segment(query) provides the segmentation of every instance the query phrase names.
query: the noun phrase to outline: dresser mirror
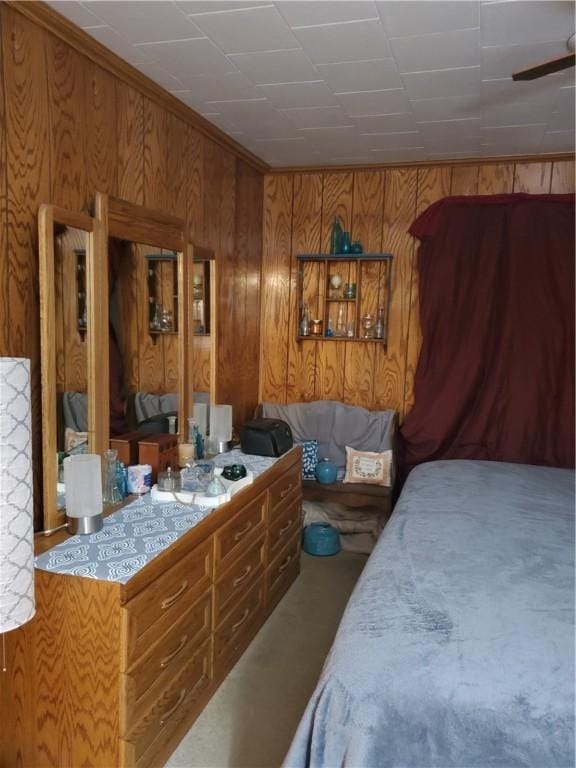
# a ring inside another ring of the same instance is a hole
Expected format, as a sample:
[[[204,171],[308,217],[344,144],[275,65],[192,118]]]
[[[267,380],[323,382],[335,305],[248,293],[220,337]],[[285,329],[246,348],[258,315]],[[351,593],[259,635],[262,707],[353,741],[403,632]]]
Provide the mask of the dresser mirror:
[[[216,336],[217,328],[216,295],[216,263],[213,250],[190,244],[189,249],[192,255],[192,305],[193,385],[195,402],[211,404],[216,403]]]
[[[178,218],[98,194],[96,203],[97,215],[107,226],[109,293],[107,305],[109,321],[107,344],[109,348],[110,412],[107,439],[135,431],[150,433],[177,431],[186,437],[187,419],[192,413],[191,296],[191,255],[185,245],[184,235],[185,223]]]
[[[107,324],[99,308],[99,297],[106,293],[106,258],[102,224],[88,215],[75,213],[50,205],[42,205],[39,212],[39,263],[41,346],[41,378],[44,529],[50,529],[63,524],[65,516],[64,494],[61,475],[63,455],[85,452],[101,453],[104,444],[98,428],[108,410],[107,391],[100,378],[98,360],[98,340]]]

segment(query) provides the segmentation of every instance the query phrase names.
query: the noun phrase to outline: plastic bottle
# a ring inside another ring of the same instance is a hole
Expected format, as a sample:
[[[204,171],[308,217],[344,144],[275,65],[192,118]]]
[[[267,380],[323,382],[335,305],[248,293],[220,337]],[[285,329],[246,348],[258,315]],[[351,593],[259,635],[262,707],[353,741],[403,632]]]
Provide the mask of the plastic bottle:
[[[336,215],[333,221],[331,233],[330,248],[330,254],[336,254],[340,253],[341,242],[342,234],[342,227],[340,221],[340,217]]]

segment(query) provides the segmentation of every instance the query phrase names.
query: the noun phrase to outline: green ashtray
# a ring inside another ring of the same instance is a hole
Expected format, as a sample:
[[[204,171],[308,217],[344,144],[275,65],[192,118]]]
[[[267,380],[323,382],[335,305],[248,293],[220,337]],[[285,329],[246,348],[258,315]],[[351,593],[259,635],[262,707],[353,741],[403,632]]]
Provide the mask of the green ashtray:
[[[243,478],[247,476],[247,471],[245,466],[241,464],[234,464],[223,467],[222,476],[226,479],[231,481],[235,481]]]

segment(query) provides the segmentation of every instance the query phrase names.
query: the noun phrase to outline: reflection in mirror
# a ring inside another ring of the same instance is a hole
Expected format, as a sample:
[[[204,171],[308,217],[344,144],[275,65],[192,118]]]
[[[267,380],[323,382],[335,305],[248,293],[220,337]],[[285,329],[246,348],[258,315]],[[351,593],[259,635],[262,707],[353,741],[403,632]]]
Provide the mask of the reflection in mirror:
[[[192,300],[193,346],[192,375],[195,406],[199,404],[208,406],[216,402],[216,292],[216,265],[213,251],[197,246],[190,245],[193,255]],[[195,417],[202,431],[203,422],[209,423],[208,408],[199,408],[195,407]]]
[[[178,254],[173,251],[111,237],[109,241],[110,335],[110,438],[134,431],[150,433],[177,432],[178,399],[179,383],[179,309]]]
[[[95,361],[98,355],[94,343],[96,328],[100,321],[95,311],[96,299],[102,290],[102,229],[100,223],[88,216],[44,204],[39,211],[39,277],[40,291],[43,482],[44,529],[51,529],[64,523],[63,459],[69,455],[99,451],[101,447],[96,436],[95,426],[102,413],[102,398],[98,396],[101,388],[97,382]]]
[[[54,242],[54,266],[56,345],[56,444],[58,459],[58,509],[64,509],[63,466],[64,456],[88,452],[88,391],[86,334],[87,328],[86,266],[88,232],[56,224]]]

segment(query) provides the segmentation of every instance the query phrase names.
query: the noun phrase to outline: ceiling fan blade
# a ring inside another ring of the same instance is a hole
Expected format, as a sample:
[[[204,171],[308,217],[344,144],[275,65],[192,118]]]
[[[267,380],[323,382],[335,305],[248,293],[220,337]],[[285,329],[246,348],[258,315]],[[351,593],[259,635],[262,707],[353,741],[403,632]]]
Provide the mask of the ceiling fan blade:
[[[515,81],[524,81],[536,79],[543,76],[557,72],[575,65],[576,61],[576,54],[572,53],[563,57],[546,62],[513,74],[511,78]]]

